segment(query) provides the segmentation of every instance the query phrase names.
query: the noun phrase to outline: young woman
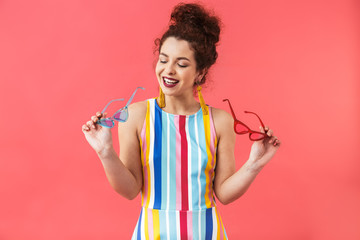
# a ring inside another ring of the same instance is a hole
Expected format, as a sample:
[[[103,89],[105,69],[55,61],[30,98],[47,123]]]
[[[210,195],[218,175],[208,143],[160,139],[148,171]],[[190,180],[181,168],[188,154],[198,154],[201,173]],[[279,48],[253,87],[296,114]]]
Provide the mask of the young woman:
[[[234,152],[235,142],[234,119],[226,111],[210,107],[205,104],[201,94],[201,87],[206,81],[206,74],[217,58],[216,45],[219,40],[220,29],[218,18],[210,14],[199,4],[179,4],[173,9],[168,30],[156,42],[159,54],[155,72],[160,89],[160,97],[129,105],[129,120],[118,124],[120,151],[119,157],[114,150],[110,129],[100,126],[97,122],[107,115],[97,112],[82,128],[88,142],[97,153],[103,165],[108,179],[114,190],[128,199],[134,199],[141,190],[142,206],[140,216],[133,234],[133,239],[227,239],[225,229],[216,206],[214,195],[222,204],[228,204],[243,195],[257,175],[275,154],[281,142],[273,135],[273,131],[267,127],[259,127],[265,138],[253,142],[249,158],[239,170],[235,170],[235,159]],[[198,91],[199,103],[194,96],[194,92]]]

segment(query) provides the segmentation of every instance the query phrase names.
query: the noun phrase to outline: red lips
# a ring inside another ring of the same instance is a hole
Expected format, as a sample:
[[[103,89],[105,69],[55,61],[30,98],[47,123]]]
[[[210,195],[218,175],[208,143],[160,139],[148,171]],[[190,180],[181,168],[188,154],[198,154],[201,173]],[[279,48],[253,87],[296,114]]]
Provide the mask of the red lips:
[[[179,81],[173,78],[165,77],[161,78],[163,79],[163,83],[165,87],[170,88],[175,87]],[[168,80],[170,81],[165,81]]]

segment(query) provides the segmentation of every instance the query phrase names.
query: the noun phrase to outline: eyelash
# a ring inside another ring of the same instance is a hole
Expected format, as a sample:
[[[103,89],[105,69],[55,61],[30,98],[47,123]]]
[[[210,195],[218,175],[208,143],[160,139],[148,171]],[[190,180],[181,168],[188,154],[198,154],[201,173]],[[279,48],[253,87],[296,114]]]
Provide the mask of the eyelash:
[[[182,65],[178,64],[179,67],[184,68],[188,66],[186,65]],[[168,61],[161,61],[160,59],[160,63],[164,63],[163,64],[167,62]]]

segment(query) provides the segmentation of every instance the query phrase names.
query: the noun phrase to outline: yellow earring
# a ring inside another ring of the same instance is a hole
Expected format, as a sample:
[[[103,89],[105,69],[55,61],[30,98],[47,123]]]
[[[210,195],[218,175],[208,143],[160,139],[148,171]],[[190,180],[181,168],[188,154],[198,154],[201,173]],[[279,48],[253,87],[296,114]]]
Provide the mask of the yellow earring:
[[[164,108],[165,106],[165,96],[161,88],[162,87],[159,87],[160,91],[159,92],[159,100],[158,98],[159,102],[159,106],[160,108]]]
[[[207,105],[206,105],[201,92],[202,87],[199,85],[197,86],[198,96],[202,110],[204,115],[208,115],[208,109]]]

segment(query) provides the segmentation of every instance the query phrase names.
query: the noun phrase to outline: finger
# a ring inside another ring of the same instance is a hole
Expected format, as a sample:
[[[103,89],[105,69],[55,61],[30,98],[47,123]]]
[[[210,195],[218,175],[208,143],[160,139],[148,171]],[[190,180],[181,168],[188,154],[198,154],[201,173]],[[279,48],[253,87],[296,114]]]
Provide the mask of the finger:
[[[95,124],[99,119],[97,116],[92,116],[91,119]]]
[[[277,137],[276,136],[272,136],[269,141],[269,143],[272,143],[276,141],[277,139]]]
[[[82,130],[85,131],[89,131],[90,129],[87,125],[83,124],[85,125],[82,125]]]
[[[279,146],[281,142],[277,139],[276,139],[273,144],[275,146]]]
[[[94,121],[89,120],[91,121],[89,121],[85,124],[90,128],[95,128],[95,126],[93,122]]]
[[[103,114],[101,112],[97,112],[96,115],[98,118],[101,118]]]
[[[271,129],[267,129],[269,130],[265,133],[270,137],[273,135],[273,130]]]
[[[265,130],[266,133],[269,129],[269,126],[265,126],[264,130]]]
[[[265,133],[264,128],[261,126],[259,127],[261,132],[264,133]]]

